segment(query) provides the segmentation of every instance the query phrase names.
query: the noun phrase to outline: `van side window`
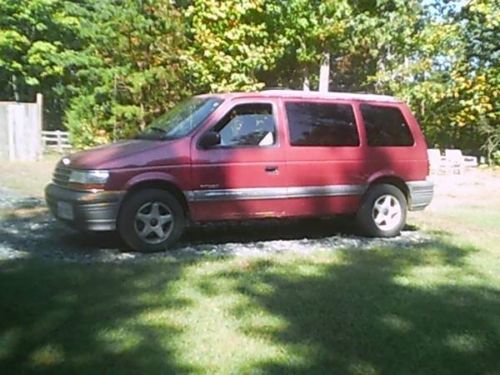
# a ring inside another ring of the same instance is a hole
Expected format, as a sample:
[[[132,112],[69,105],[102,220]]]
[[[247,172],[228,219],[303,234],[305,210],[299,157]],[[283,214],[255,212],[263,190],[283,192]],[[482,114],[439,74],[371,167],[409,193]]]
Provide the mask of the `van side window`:
[[[348,104],[330,103],[303,103],[289,102],[285,104],[291,140],[291,145],[296,146],[357,146],[360,144],[353,110],[352,106]]]
[[[255,104],[248,104],[238,105],[228,112],[215,128],[215,131],[219,132],[221,138],[221,142],[220,146],[225,147],[250,146],[270,146],[276,144],[276,128],[271,104],[253,103]]]
[[[365,125],[367,137],[368,145],[376,147],[379,146],[410,146],[415,144],[407,123],[400,110],[395,107],[380,106],[368,104],[361,104],[361,111]]]

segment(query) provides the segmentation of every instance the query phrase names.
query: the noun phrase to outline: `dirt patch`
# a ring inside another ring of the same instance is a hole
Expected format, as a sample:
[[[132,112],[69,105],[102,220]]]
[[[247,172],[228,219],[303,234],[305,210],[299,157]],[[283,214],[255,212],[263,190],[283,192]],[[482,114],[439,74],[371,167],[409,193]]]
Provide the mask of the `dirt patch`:
[[[428,208],[431,210],[438,210],[451,204],[453,205],[458,203],[468,205],[489,206],[492,204],[498,205],[500,202],[500,171],[477,169],[472,169],[461,175],[442,175],[432,176],[432,179],[435,183],[435,198]]]
[[[472,169],[461,175],[432,176],[435,183],[435,192],[433,201],[425,211],[410,213],[409,220],[423,228],[431,230],[439,229],[454,233],[467,232],[471,230],[493,238],[500,236],[500,213],[498,209],[500,205],[500,171],[488,169]]]

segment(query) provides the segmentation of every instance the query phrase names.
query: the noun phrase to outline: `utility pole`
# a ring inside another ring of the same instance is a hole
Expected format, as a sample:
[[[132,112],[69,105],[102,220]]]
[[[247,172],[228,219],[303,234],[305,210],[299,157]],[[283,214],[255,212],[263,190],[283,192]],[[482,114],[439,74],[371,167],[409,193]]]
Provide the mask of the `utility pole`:
[[[13,91],[15,103],[20,101],[20,97],[17,82],[17,76],[14,74],[12,74],[11,83]]]
[[[307,74],[304,78],[303,85],[303,91],[310,91],[310,82],[308,77]]]
[[[320,69],[320,77],[319,88],[319,92],[328,92],[329,90],[329,86],[330,64],[330,54],[328,53],[323,53],[323,58]]]

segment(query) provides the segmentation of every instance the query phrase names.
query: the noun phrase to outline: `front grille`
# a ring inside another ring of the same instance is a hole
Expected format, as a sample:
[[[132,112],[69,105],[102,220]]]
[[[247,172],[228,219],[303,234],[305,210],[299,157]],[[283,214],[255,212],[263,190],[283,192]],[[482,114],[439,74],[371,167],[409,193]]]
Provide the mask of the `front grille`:
[[[66,168],[60,165],[58,165],[55,170],[53,174],[53,183],[62,187],[67,187],[69,184],[69,179],[71,171],[69,168]]]

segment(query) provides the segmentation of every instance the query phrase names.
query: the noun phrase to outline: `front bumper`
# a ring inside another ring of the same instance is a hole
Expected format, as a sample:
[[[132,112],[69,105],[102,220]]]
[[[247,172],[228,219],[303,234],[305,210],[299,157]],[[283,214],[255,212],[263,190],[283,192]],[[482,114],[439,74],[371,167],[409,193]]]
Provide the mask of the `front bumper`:
[[[120,204],[126,192],[118,191],[110,191],[86,192],[71,190],[52,183],[46,186],[45,193],[46,201],[50,210],[55,217],[78,229],[94,231],[108,231],[116,229],[116,221]]]
[[[416,181],[408,182],[407,184],[409,188],[409,211],[418,211],[423,210],[429,205],[432,200],[434,192],[434,182],[427,180],[422,181]]]

